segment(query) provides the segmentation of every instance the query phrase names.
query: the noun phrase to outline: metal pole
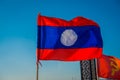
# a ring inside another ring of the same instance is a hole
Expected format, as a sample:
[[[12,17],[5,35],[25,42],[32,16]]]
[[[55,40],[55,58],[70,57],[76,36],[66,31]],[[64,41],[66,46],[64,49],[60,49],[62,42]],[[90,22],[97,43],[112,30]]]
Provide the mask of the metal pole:
[[[36,80],[38,80],[39,76],[39,64],[40,63],[36,62]]]
[[[97,70],[96,65],[96,61],[97,60],[94,59],[90,60],[91,70],[92,80],[98,80],[97,73],[97,72],[96,68]]]

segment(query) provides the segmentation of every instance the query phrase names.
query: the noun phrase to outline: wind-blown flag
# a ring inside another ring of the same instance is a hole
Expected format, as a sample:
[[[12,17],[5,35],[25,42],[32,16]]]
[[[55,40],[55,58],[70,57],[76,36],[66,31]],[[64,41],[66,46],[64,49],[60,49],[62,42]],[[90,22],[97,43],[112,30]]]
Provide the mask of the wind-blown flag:
[[[52,60],[69,61],[76,61],[90,59],[97,58],[101,56],[102,54],[102,48],[103,44],[101,36],[100,29],[98,25],[98,24],[91,20],[81,17],[77,17],[70,21],[68,21],[61,19],[57,18],[49,17],[38,15],[38,35],[37,52],[37,60]]]
[[[120,59],[116,58],[117,57],[103,55],[102,57],[97,60],[98,62],[98,76],[103,78],[107,78],[115,80],[120,80]]]

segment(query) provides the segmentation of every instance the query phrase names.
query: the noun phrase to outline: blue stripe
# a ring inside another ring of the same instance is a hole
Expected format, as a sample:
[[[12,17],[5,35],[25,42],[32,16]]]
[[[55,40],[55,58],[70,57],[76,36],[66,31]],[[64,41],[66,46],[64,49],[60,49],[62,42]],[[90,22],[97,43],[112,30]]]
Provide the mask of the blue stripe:
[[[51,49],[66,48],[84,48],[95,47],[102,48],[103,46],[103,42],[101,37],[100,28],[95,26],[91,26],[77,27],[52,27],[48,26],[40,27],[38,25],[38,42],[37,47],[40,48],[45,49],[43,48]],[[60,39],[61,35],[66,29],[71,29],[75,31],[78,36],[78,38],[74,45],[70,46],[65,46],[61,43]]]

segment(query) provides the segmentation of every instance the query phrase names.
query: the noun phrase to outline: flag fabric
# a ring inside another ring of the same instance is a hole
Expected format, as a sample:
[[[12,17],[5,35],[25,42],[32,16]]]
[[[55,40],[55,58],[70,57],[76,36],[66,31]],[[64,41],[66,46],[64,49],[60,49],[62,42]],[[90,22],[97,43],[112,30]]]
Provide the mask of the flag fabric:
[[[115,80],[120,80],[120,59],[116,58],[117,57],[103,55],[102,57],[97,60],[98,62],[97,61],[98,65],[98,76],[103,78],[107,78]]]
[[[69,21],[58,18],[52,17],[50,17],[38,15],[38,35],[37,52],[37,60],[52,60],[69,61],[76,61],[89,59],[98,58],[102,55],[102,48],[103,44],[101,36],[100,29],[98,25],[98,24],[91,20],[81,17],[77,17]]]

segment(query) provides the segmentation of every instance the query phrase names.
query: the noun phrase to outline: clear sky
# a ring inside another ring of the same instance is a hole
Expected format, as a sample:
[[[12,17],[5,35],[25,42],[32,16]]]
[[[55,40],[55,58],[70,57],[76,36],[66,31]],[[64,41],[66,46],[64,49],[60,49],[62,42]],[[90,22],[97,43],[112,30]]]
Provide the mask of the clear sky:
[[[37,16],[39,12],[43,15],[61,18],[68,20],[69,20],[77,16],[82,16],[90,19],[93,20],[99,24],[101,29],[102,37],[104,42],[103,53],[107,55],[111,55],[120,58],[120,0],[0,0],[0,80],[35,80],[36,74],[36,58],[35,53],[36,55],[37,29]],[[70,63],[55,61],[42,61],[42,68],[40,67],[39,73],[40,80],[80,80],[80,75],[79,62],[70,62]]]

